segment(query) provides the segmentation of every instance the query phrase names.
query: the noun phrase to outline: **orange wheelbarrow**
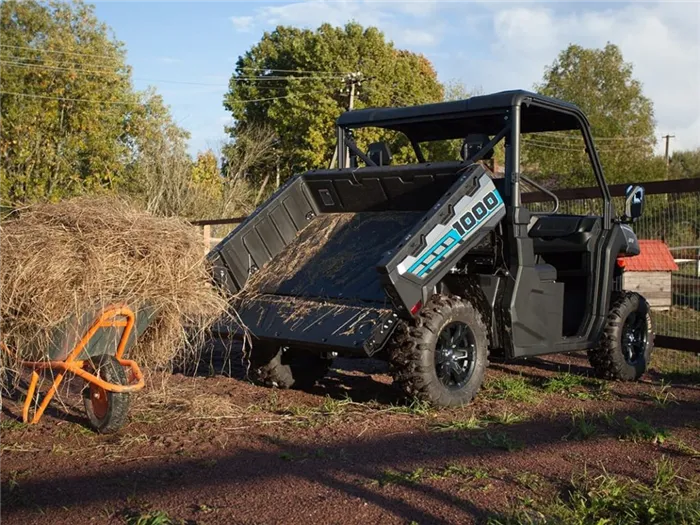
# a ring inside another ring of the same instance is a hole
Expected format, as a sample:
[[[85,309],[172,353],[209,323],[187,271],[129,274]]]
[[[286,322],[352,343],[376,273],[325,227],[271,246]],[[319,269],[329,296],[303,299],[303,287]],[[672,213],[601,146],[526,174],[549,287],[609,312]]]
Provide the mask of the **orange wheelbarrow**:
[[[20,361],[21,365],[32,370],[31,378],[23,408],[22,416],[25,423],[34,424],[40,420],[66,374],[70,373],[83,379],[87,384],[83,390],[84,406],[91,426],[100,433],[110,433],[119,430],[126,422],[131,399],[130,394],[143,388],[144,384],[143,374],[136,362],[123,358],[125,351],[132,346],[150,323],[151,317],[147,311],[140,313],[138,321],[135,313],[125,305],[113,305],[96,312],[90,313],[67,324],[67,328],[56,332],[47,352],[47,359],[36,361]],[[40,403],[38,394],[34,414],[30,414],[40,376],[39,372],[45,370],[56,371],[52,384]],[[5,343],[1,343],[4,351],[11,353]]]

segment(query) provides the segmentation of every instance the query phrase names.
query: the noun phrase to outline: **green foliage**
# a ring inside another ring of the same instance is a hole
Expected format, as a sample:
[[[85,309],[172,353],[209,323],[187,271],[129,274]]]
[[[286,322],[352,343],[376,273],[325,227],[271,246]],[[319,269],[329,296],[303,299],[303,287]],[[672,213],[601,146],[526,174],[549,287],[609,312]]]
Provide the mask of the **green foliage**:
[[[533,403],[539,399],[537,390],[521,376],[503,376],[488,382],[487,387],[488,395],[496,399],[503,399],[513,401],[517,401]]]
[[[522,449],[524,445],[504,432],[486,432],[472,439],[470,442],[474,446],[491,448],[503,450],[510,452],[516,451]]]
[[[5,206],[14,207],[35,201],[56,200],[80,194],[117,191],[133,196],[154,214],[193,217],[220,215],[245,200],[253,201],[242,180],[234,188],[221,176],[214,152],[205,152],[193,163],[187,151],[188,133],[176,124],[162,98],[151,89],[144,92],[134,92],[131,83],[131,71],[125,60],[125,49],[107,26],[96,19],[93,7],[80,2],[11,1],[0,4],[0,32],[3,37],[2,59],[8,62],[2,69],[2,81],[0,143],[1,200]]]
[[[182,522],[175,521],[166,513],[162,511],[156,511],[152,512],[149,512],[145,514],[137,514],[128,516],[126,521],[128,525],[175,525]]]
[[[522,414],[517,414],[508,410],[504,410],[504,411],[495,415],[491,415],[486,418],[486,421],[491,422],[496,424],[507,425],[511,425],[519,423],[527,420],[529,416]]]
[[[573,374],[567,372],[567,373],[557,375],[547,379],[543,386],[544,390],[549,393],[569,393],[584,384],[584,377]]]
[[[450,431],[455,431],[476,430],[483,429],[488,423],[484,421],[472,414],[468,419],[454,420],[443,422],[439,422],[432,426],[431,425],[431,430],[439,432]]]
[[[571,431],[567,434],[566,439],[581,440],[579,441],[587,440],[596,435],[598,431],[597,426],[593,422],[588,420],[585,411],[581,410],[574,413],[571,419]]]
[[[124,139],[130,132],[130,115],[138,107],[136,94],[131,89],[130,68],[126,65],[123,45],[114,39],[107,27],[95,18],[92,7],[82,3],[23,1],[10,0],[0,4],[0,30],[4,47],[2,57],[10,63],[2,67],[2,91],[9,93],[0,95],[2,126],[0,133],[0,163],[3,179],[1,200],[10,204],[47,199],[56,199],[88,191],[112,189],[121,181],[121,167],[128,150],[128,143]],[[98,60],[86,54],[101,56]],[[101,103],[85,102],[81,100],[97,101]]]
[[[671,404],[677,404],[676,397],[671,391],[671,384],[662,379],[661,383],[658,387],[654,387],[651,392],[646,395],[652,399],[657,407],[664,408]]]
[[[585,474],[574,479],[568,491],[554,500],[546,498],[532,510],[518,509],[508,515],[490,518],[488,524],[493,525],[552,523],[587,525],[613,524],[617,525],[664,524],[690,525],[700,523],[700,493],[697,481],[681,478],[673,464],[666,458],[655,464],[653,480],[649,485],[636,480],[620,478],[606,473],[595,477]]]
[[[552,65],[546,69],[543,82],[535,87],[538,92],[574,103],[582,109],[589,119],[594,137],[599,137],[596,144],[608,183],[661,179],[665,171],[663,160],[654,157],[653,148],[655,143],[653,103],[643,95],[641,82],[633,78],[633,65],[624,61],[620,48],[608,43],[603,49],[586,49],[577,45],[571,45],[560,53]],[[544,176],[558,174],[557,183],[560,187],[575,186],[589,186],[594,184],[580,133],[558,133],[532,144],[524,153],[525,163]]]
[[[694,150],[677,151],[672,154],[669,165],[669,178],[673,179],[688,178],[693,178],[700,177],[700,147]]]
[[[365,28],[353,22],[342,28],[324,24],[315,31],[281,26],[269,33],[265,33],[260,41],[238,59],[235,73],[231,76],[230,89],[224,99],[224,105],[231,113],[237,124],[229,130],[234,139],[245,129],[253,125],[267,125],[274,131],[279,140],[280,163],[283,180],[297,172],[329,165],[335,143],[334,121],[347,107],[348,95],[340,92],[344,85],[341,75],[352,72],[360,72],[365,80],[358,89],[354,108],[376,106],[411,105],[442,100],[443,91],[432,65],[424,56],[396,49],[376,27]],[[397,161],[414,158],[406,139],[387,137],[386,133],[379,130],[369,130],[357,133],[356,140],[361,149],[374,140],[389,140]],[[258,167],[258,180],[274,168],[269,161],[265,167]],[[245,79],[252,76],[270,77],[265,81]],[[248,101],[284,97],[274,100]]]
[[[624,427],[620,438],[636,442],[645,441],[657,444],[663,444],[670,434],[666,429],[658,429],[654,427],[646,421],[640,421],[630,416],[627,416],[624,421]]]
[[[382,487],[390,484],[409,485],[418,483],[423,478],[425,469],[421,468],[416,468],[415,470],[408,472],[400,472],[392,469],[388,469],[382,472],[381,476],[375,481]]]

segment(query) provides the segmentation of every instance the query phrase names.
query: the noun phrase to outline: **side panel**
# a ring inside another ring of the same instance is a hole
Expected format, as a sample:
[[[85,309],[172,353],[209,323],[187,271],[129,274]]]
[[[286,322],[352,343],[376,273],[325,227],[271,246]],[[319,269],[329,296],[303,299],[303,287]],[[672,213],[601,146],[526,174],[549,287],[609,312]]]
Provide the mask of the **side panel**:
[[[225,238],[209,253],[208,258],[213,265],[215,281],[232,294],[243,288],[252,270],[261,267],[295,239],[297,233],[313,220],[318,211],[309,195],[302,176],[296,176],[287,183]]]
[[[461,258],[500,222],[505,215],[505,205],[485,167],[476,164],[468,169],[423,218],[398,247],[396,253],[390,252],[378,266],[378,270],[382,275],[382,282],[386,291],[403,317],[409,317],[411,308],[420,301],[426,303],[434,287]]]

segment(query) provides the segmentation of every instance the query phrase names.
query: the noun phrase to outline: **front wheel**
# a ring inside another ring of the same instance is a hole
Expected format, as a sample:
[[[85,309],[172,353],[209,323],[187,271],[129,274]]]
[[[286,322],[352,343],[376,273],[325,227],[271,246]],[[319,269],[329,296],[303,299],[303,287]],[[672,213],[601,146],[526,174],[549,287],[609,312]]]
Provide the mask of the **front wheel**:
[[[123,393],[111,392],[93,383],[89,383],[84,390],[84,406],[91,425],[98,433],[114,433],[126,424],[131,398],[128,392]],[[128,385],[128,380],[124,368],[114,356],[104,354],[91,358],[89,362],[89,367],[94,374],[105,382],[121,385]]]
[[[389,349],[390,362],[395,383],[410,397],[415,397],[437,406],[460,406],[470,402],[481,387],[488,362],[488,339],[486,327],[479,313],[471,303],[454,296],[436,295],[431,300],[411,323],[399,326]]]
[[[640,294],[629,292],[624,292],[613,298],[613,302],[606,323],[604,331],[598,344],[595,348],[589,351],[589,361],[598,375],[608,378],[627,381],[634,381],[643,375],[649,365],[654,344],[654,336],[649,304]]]

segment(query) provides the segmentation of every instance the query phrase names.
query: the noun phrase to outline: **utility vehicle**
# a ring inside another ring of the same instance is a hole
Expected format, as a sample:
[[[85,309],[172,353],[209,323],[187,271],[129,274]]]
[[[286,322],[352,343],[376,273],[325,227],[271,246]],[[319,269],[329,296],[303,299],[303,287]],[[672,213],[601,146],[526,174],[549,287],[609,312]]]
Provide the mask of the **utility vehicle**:
[[[232,305],[252,336],[252,367],[261,383],[285,388],[311,385],[326,373],[333,357],[375,357],[389,360],[395,380],[407,394],[443,407],[468,403],[480,388],[491,351],[510,359],[586,349],[597,373],[614,379],[635,380],[645,371],[654,342],[648,303],[640,295],[616,289],[622,267],[618,258],[639,254],[639,244],[629,224],[642,215],[644,188],[630,186],[622,215],[616,215],[586,117],[574,104],[524,91],[507,91],[463,100],[400,108],[365,109],[343,113],[337,120],[338,168],[314,170],[295,176],[223,240],[210,254],[217,283],[235,296]],[[596,215],[560,214],[556,193],[521,173],[521,148],[526,138],[542,132],[575,133],[585,146],[592,174],[590,184],[600,187],[600,213]],[[373,143],[363,152],[354,140],[365,127],[400,133],[415,155],[415,163],[393,166],[387,143]],[[463,140],[461,160],[427,163],[424,151],[432,141]],[[551,198],[551,210],[538,212],[522,203],[526,184]],[[505,148],[505,173],[499,179],[484,164],[502,140]]]

